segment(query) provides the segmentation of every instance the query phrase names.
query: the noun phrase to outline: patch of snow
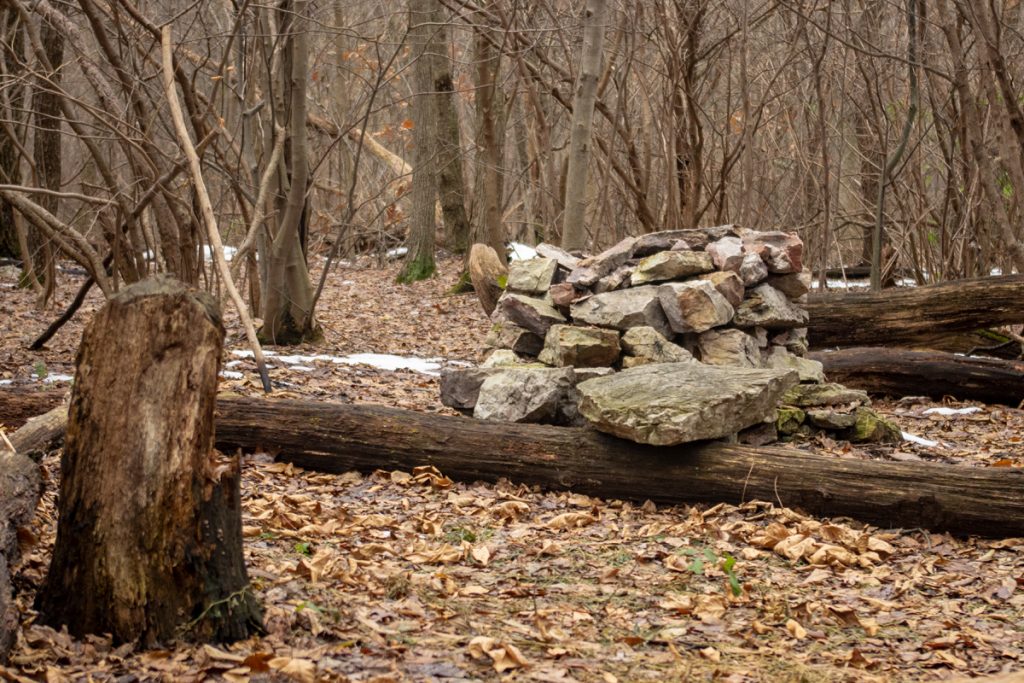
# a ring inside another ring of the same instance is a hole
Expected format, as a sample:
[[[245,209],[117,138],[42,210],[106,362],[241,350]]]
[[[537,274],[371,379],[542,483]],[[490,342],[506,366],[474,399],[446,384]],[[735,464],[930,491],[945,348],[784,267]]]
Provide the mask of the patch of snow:
[[[0,386],[4,386],[13,384],[13,380],[9,379],[0,379]]]
[[[332,363],[351,365],[368,365],[379,369],[391,371],[402,369],[408,369],[428,375],[439,375],[441,367],[439,359],[425,359],[414,357],[406,357],[388,354],[362,353],[332,359]]]
[[[225,245],[223,248],[223,254],[226,261],[231,261],[237,252],[237,248]],[[212,261],[212,250],[209,245],[204,245],[203,250],[204,260],[208,262]]]
[[[935,447],[940,445],[939,442],[934,441],[921,437],[905,432],[901,432],[903,439],[907,441],[928,447]]]
[[[351,280],[344,280],[339,284],[344,285],[351,286],[356,284],[355,281]]]
[[[232,351],[232,355],[241,358],[254,358],[254,352],[250,349],[239,349]],[[278,356],[275,351],[263,349],[263,355],[266,357]]]
[[[292,365],[288,368],[291,370],[305,372],[310,372],[315,371],[313,367],[302,365]]]
[[[229,368],[236,367],[241,364],[242,364],[243,361],[239,360],[232,360],[224,364],[224,367]]]
[[[387,250],[385,253],[386,259],[393,260],[404,257],[408,254],[408,248],[403,246]]]
[[[241,379],[245,376],[242,372],[229,370],[222,370],[220,374],[221,377],[227,379]]]
[[[1004,273],[1003,272],[1001,268],[996,267],[991,269],[990,274],[992,276],[1000,276]]]
[[[895,281],[895,285],[903,287],[917,287],[917,281],[912,278],[900,278]]]
[[[509,260],[528,260],[537,257],[537,252],[533,247],[520,243],[514,242],[510,242],[508,246]]]
[[[49,374],[41,380],[45,383],[69,382],[73,381],[74,377],[70,375],[56,373],[58,374]]]
[[[870,282],[867,280],[851,279],[845,281],[840,279],[828,279],[827,284],[828,288],[835,289],[853,289],[866,288],[870,287]],[[819,283],[816,279],[811,282],[811,289],[816,289],[819,287]]]
[[[930,408],[922,412],[926,415],[931,414],[936,414],[944,416],[965,415],[981,412],[981,408],[974,406],[956,409],[946,407]]]

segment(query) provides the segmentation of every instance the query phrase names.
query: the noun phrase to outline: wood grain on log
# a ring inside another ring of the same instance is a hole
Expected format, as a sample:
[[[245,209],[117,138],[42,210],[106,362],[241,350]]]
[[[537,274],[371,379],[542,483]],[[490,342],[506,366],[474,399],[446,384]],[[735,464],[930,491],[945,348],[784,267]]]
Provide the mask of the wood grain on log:
[[[0,389],[0,425],[10,431],[18,429],[31,418],[42,414],[61,403],[67,391],[62,389],[40,389],[36,387],[5,387]]]
[[[879,292],[850,292],[813,295],[805,305],[810,314],[809,341],[812,348],[888,345],[906,345],[938,330],[945,332],[960,331],[1024,322],[1024,274],[956,281],[913,288],[890,289]]]
[[[222,397],[217,404],[217,441],[220,448],[266,449],[302,467],[329,472],[383,469],[407,469],[432,464],[452,478],[493,482],[501,478],[553,490],[571,490],[600,497],[669,503],[771,501],[821,516],[849,516],[884,527],[920,528],[996,537],[1024,535],[1024,471],[832,458],[784,447],[751,447],[714,442],[666,447],[643,446],[583,429],[492,422],[419,413],[386,407]]]
[[[822,363],[826,374],[830,380],[874,393],[898,396],[923,395],[938,399],[949,396],[964,400],[974,400],[1017,407],[1024,401],[1024,362],[989,358],[971,357],[937,351],[919,351],[895,348],[865,347],[811,353],[809,357]]]

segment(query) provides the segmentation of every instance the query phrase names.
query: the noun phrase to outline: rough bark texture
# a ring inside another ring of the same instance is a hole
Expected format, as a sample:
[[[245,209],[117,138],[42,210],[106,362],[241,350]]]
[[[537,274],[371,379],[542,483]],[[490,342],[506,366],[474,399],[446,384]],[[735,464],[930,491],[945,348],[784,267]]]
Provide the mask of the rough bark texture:
[[[1024,471],[838,459],[780,447],[757,448],[714,442],[665,447],[644,446],[583,429],[491,422],[426,414],[381,407],[223,397],[218,403],[218,445],[222,448],[265,448],[278,452],[280,458],[308,468],[331,472],[434,466],[455,479],[495,481],[501,478],[554,490],[571,490],[603,497],[671,503],[769,500],[824,516],[850,516],[885,527],[929,528],[963,535],[1016,536],[1024,534]]]
[[[954,281],[941,284],[871,293],[854,293],[832,294],[812,298],[805,306],[810,314],[809,341],[812,348],[910,344],[939,329],[945,332],[969,330],[1024,321],[1024,275],[1005,276]]]
[[[407,283],[428,278],[435,273],[435,225],[434,206],[438,196],[437,152],[438,108],[435,101],[438,96],[434,92],[434,64],[444,47],[439,43],[436,28],[432,26],[434,0],[408,0],[409,27],[407,40],[412,54],[412,80],[414,92],[412,100],[413,136],[413,171],[411,185],[412,212],[410,216],[407,244],[409,251],[398,280]]]
[[[13,600],[13,592],[11,584],[11,569],[17,559],[18,553],[17,531],[19,527],[27,525],[32,517],[42,491],[42,481],[37,464],[24,455],[3,450],[4,445],[0,443],[0,663],[4,663],[13,644],[19,619]]]
[[[568,250],[585,248],[586,244],[585,214],[588,172],[590,156],[594,109],[602,60],[607,0],[587,0],[583,16],[584,33],[579,72],[574,99],[565,193],[565,210],[563,218],[561,247]]]
[[[31,418],[44,413],[61,403],[66,392],[62,390],[40,390],[33,388],[14,388],[6,387],[0,389],[0,425],[9,431],[18,429]]]
[[[86,329],[79,352],[62,461],[57,537],[50,569],[36,602],[43,622],[59,628],[65,624],[73,635],[111,633],[117,642],[141,641],[144,646],[179,638],[230,640],[245,638],[260,627],[260,612],[249,590],[242,552],[238,462],[218,458],[212,449],[214,401],[224,332],[217,307],[207,296],[190,294],[180,283],[157,278],[129,287],[111,299]]]
[[[810,358],[821,362],[829,379],[851,387],[863,389],[870,392],[898,396],[923,395],[938,399],[949,396],[964,400],[975,400],[1018,407],[1024,399],[1024,362],[989,358],[971,357],[936,351],[920,351],[892,348],[868,347],[811,353]]]

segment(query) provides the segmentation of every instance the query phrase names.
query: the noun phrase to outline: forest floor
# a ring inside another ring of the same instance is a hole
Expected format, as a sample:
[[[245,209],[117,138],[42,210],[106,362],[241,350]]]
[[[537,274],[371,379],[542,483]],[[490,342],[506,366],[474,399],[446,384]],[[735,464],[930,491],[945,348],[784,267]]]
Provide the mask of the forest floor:
[[[47,485],[16,580],[23,617],[17,647],[0,681],[79,680],[521,681],[719,681],[738,682],[927,681],[1024,670],[1024,539],[961,539],[921,530],[878,529],[847,519],[815,519],[769,501],[731,505],[670,507],[539,491],[511,483],[457,483],[434,471],[321,474],[278,463],[264,453],[243,456],[244,551],[253,588],[265,607],[266,635],[230,645],[178,644],[144,652],[97,635],[80,640],[36,623],[31,601],[47,569],[54,538],[58,453],[46,458]],[[333,273],[320,306],[324,343],[299,349],[274,349],[275,396],[375,403],[422,411],[449,412],[438,401],[437,364],[480,361],[487,322],[474,296],[447,296],[459,264],[445,260],[436,279],[410,286],[394,285],[398,264],[354,264]],[[905,431],[936,443],[863,448],[821,438],[796,445],[833,457],[879,458],[985,467],[1024,467],[1024,411],[999,406],[945,404],[910,398],[874,404]],[[40,313],[8,268],[0,276],[0,384],[66,386],[84,324],[101,301],[94,293],[81,313],[39,354],[24,348],[72,298],[83,277],[66,274],[59,288],[56,307]],[[240,330],[229,312],[224,391],[255,395],[261,391]],[[387,370],[360,364],[350,354],[388,354],[432,360],[416,369]],[[977,410],[926,411],[938,407]]]

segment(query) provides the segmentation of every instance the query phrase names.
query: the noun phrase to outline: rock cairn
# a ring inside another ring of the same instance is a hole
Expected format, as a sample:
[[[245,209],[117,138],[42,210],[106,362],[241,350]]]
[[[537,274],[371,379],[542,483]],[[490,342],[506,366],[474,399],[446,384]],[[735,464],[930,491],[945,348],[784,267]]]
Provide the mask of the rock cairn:
[[[441,376],[442,403],[481,419],[591,426],[642,443],[669,445],[694,440],[738,436],[742,442],[765,444],[785,435],[828,429],[853,440],[892,438],[892,429],[867,408],[867,395],[825,382],[821,364],[803,357],[807,350],[807,312],[802,306],[810,287],[810,272],[802,268],[803,244],[794,233],[752,231],[729,225],[709,228],[665,231],[627,238],[595,256],[583,258],[546,243],[536,247],[537,258],[511,262],[505,288],[492,315],[492,328],[485,342],[494,350],[480,367],[448,370]]]

